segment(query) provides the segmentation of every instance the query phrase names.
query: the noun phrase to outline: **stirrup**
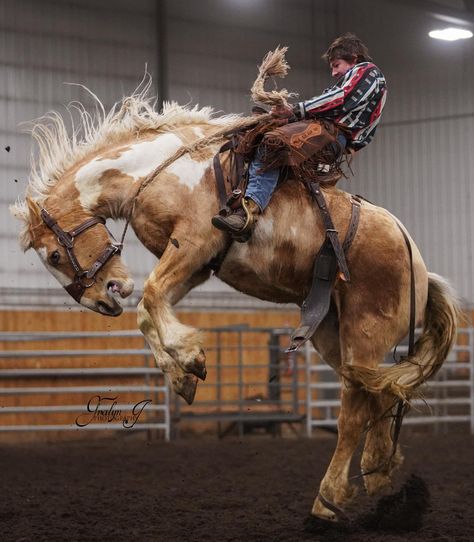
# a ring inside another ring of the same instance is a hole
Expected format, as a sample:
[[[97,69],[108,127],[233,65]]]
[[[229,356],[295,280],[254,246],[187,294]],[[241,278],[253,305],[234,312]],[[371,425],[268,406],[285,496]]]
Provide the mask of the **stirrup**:
[[[250,199],[244,197],[241,202],[241,206],[244,211],[246,215],[246,221],[243,227],[240,231],[232,233],[232,237],[235,241],[243,243],[249,241],[250,237],[258,219],[251,211],[248,203]]]
[[[239,233],[244,233],[251,229],[251,225],[255,223],[255,219],[253,222],[252,220],[252,214],[248,206],[248,198],[243,197],[245,198],[242,198],[241,205],[246,215],[246,220],[245,224]]]
[[[247,242],[250,238],[253,227],[256,222],[252,212],[249,207],[248,199],[242,197],[240,210],[243,210],[245,217],[242,217],[245,221],[242,227],[238,230],[233,230],[225,223],[225,219],[230,215],[226,215],[223,213],[215,216],[211,219],[213,226],[220,230],[229,233],[234,240],[238,242]]]

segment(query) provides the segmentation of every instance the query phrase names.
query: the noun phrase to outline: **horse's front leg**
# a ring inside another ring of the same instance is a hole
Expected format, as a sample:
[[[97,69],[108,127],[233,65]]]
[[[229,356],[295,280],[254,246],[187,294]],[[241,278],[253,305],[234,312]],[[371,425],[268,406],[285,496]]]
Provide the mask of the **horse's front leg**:
[[[142,333],[145,337],[153,353],[157,365],[168,378],[174,391],[180,395],[190,404],[193,402],[197,387],[197,378],[194,374],[186,373],[164,349],[159,336],[152,319],[145,307],[142,299],[138,305],[137,310],[137,316],[138,325]]]
[[[184,375],[194,375],[204,380],[206,376],[205,357],[202,347],[202,337],[199,331],[183,324],[176,318],[172,306],[193,287],[202,282],[209,277],[210,271],[204,268],[208,258],[204,250],[200,250],[194,246],[188,247],[189,243],[183,242],[179,247],[169,244],[160,261],[145,283],[143,298],[139,312],[139,324],[146,337],[150,338],[157,362],[170,377],[174,390],[185,398],[188,403],[192,402],[197,383],[197,379]]]

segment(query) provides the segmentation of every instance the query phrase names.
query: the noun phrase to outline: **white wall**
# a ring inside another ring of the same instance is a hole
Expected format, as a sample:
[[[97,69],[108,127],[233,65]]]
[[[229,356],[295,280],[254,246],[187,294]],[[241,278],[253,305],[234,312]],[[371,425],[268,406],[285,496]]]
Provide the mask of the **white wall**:
[[[135,88],[143,75],[146,63],[153,69],[157,57],[155,3],[151,0],[134,0],[133,5],[125,1],[115,2],[28,0],[0,0],[0,7],[0,221],[0,296],[5,288],[57,288],[57,282],[47,274],[34,253],[22,254],[17,243],[18,224],[10,215],[7,208],[26,188],[28,175],[31,139],[20,123],[39,117],[52,109],[65,113],[64,105],[75,99],[91,105],[91,98],[80,88],[63,84],[67,82],[81,83],[93,90],[108,107]],[[152,256],[142,255],[152,265]],[[3,149],[7,146],[12,147],[9,153]]]
[[[355,30],[369,45],[373,56],[386,74],[389,92],[382,123],[373,143],[356,157],[355,166],[356,174],[349,188],[387,208],[405,223],[420,248],[429,269],[450,279],[463,299],[472,304],[474,300],[473,256],[474,252],[474,155],[472,151],[474,143],[474,39],[456,42],[443,42],[429,38],[427,31],[444,26],[430,14],[402,3],[367,0],[357,3],[357,10],[346,10],[347,2],[340,1],[340,31]]]

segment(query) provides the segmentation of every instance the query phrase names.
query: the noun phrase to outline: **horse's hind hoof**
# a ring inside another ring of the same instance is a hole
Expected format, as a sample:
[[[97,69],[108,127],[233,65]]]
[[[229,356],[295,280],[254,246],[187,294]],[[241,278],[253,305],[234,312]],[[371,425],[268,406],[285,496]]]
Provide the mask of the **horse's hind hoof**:
[[[176,393],[179,395],[190,405],[193,403],[195,396],[197,388],[198,381],[197,377],[191,374],[186,374],[181,381],[179,389],[175,389]]]
[[[364,477],[364,483],[368,496],[381,495],[385,495],[390,493],[393,489],[391,476],[384,473],[373,473]]]

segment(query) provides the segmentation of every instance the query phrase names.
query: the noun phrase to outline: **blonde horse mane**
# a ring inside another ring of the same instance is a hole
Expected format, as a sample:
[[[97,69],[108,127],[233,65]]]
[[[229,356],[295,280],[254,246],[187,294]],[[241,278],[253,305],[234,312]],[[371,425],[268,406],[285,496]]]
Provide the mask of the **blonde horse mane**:
[[[95,111],[91,114],[81,102],[72,102],[66,108],[70,123],[69,130],[63,116],[55,111],[49,113],[31,122],[28,130],[37,144],[37,153],[31,159],[31,168],[26,195],[34,199],[41,204],[64,173],[76,163],[90,154],[104,147],[118,143],[131,134],[138,136],[146,130],[165,131],[184,125],[206,123],[225,126],[234,123],[241,116],[233,114],[214,117],[214,111],[212,107],[182,106],[173,101],[164,102],[162,112],[155,111],[156,99],[149,95],[152,82],[151,76],[147,74],[132,95],[124,98],[118,102],[107,112],[99,98],[87,88],[80,84],[94,99],[96,103]],[[28,209],[25,201],[18,201],[10,207],[11,213],[28,224],[29,220]]]
[[[135,133],[137,137],[146,130],[167,131],[183,125],[209,123],[219,127],[218,133],[207,140],[198,141],[195,146],[203,146],[223,137],[227,131],[243,128],[258,122],[255,117],[250,118],[235,114],[216,116],[212,107],[182,106],[173,101],[164,102],[162,112],[155,111],[156,99],[148,95],[153,81],[146,72],[144,78],[131,95],[114,104],[108,113],[98,97],[84,85],[78,85],[91,95],[96,103],[95,111],[92,115],[81,102],[71,102],[66,108],[70,123],[69,130],[63,117],[56,111],[51,112],[31,123],[29,131],[37,144],[37,156],[31,157],[31,170],[26,195],[41,205],[64,173],[78,162],[90,154],[104,148],[119,143],[127,136]],[[285,59],[286,48],[277,47],[276,51],[267,53],[259,69],[259,73],[251,91],[254,100],[271,105],[285,102],[290,95],[287,90],[266,92],[263,85],[269,76],[284,77],[289,69]],[[20,244],[25,251],[29,246],[29,237],[28,230],[30,222],[29,210],[26,201],[20,199],[10,207],[10,212],[23,222],[23,229],[20,233]],[[182,148],[173,160],[189,150]],[[261,119],[268,117],[262,114]]]

